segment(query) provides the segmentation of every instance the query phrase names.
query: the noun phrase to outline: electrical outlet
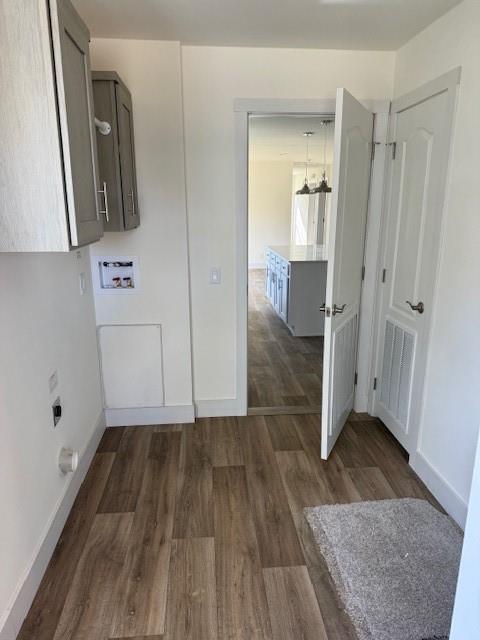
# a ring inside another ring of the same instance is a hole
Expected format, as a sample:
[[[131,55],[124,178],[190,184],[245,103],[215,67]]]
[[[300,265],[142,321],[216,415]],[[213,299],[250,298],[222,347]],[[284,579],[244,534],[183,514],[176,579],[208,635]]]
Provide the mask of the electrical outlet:
[[[52,393],[58,385],[58,372],[55,370],[51,375],[48,382],[49,388],[49,392]]]
[[[60,397],[57,397],[55,401],[52,405],[53,421],[54,428],[56,427],[62,416],[62,407]]]

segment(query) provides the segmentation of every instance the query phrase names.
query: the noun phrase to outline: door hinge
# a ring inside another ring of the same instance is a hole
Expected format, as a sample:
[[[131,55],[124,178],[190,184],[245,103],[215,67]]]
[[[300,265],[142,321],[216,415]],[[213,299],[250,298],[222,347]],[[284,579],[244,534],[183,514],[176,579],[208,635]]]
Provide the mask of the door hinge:
[[[363,281],[365,278],[365,265],[363,265],[361,271],[361,280]]]
[[[389,146],[391,146],[392,150],[392,159],[393,161],[396,157],[396,147],[397,143],[395,142],[390,142],[386,144]]]
[[[358,372],[355,372],[354,381],[354,385],[357,385],[358,379]]]
[[[375,376],[373,383],[373,390],[376,390],[377,386],[377,379]]]
[[[387,271],[385,267],[382,271],[382,283],[385,283],[386,279],[386,271]]]

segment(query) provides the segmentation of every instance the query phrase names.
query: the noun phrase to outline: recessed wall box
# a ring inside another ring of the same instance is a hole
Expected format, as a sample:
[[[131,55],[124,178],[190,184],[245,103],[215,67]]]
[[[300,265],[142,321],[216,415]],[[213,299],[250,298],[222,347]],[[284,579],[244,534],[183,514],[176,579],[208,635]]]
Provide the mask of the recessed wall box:
[[[92,264],[92,278],[95,289],[97,293],[133,293],[139,290],[138,258],[131,256],[91,256]]]

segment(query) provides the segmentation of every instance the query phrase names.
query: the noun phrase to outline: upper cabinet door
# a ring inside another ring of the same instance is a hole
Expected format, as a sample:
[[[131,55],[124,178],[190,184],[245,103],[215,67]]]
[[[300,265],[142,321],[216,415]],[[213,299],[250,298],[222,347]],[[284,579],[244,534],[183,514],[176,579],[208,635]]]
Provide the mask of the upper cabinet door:
[[[103,234],[103,227],[99,209],[99,192],[96,139],[89,53],[89,32],[69,1],[55,0],[52,4],[51,18],[56,77],[59,97],[59,114],[64,161],[66,193],[70,231],[70,241],[72,246],[81,246],[98,240]],[[53,10],[56,3],[57,11]]]
[[[137,193],[135,163],[132,103],[130,95],[121,84],[116,83],[115,88],[116,92],[119,153],[123,203],[125,229],[131,229],[139,226],[139,214]]]
[[[124,231],[123,201],[120,174],[120,161],[118,147],[118,136],[115,81],[104,77],[104,73],[92,72],[95,115],[100,121],[109,123],[112,127],[109,134],[97,129],[97,142],[100,186],[103,191],[104,231]]]

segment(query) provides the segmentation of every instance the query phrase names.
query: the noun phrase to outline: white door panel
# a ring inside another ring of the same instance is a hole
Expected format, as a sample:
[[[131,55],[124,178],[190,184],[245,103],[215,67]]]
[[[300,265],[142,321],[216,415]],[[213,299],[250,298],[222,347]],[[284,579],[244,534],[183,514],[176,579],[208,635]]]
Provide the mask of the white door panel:
[[[441,229],[450,140],[452,105],[452,92],[446,88],[420,101],[413,99],[410,105],[402,98],[395,102],[392,111],[392,136],[396,143],[395,155],[391,166],[385,242],[385,273],[379,323],[378,385],[376,389],[374,410],[409,453],[413,451],[417,441],[427,354],[428,334],[431,320]],[[423,305],[423,309],[412,310],[410,303]],[[395,111],[395,104],[401,105]]]
[[[322,458],[327,458],[353,407],[358,328],[365,232],[369,190],[373,126],[373,115],[358,102],[344,89],[338,89],[335,122],[334,169],[330,218],[328,232],[328,261],[324,350],[322,410]],[[337,312],[335,307],[340,307],[341,311]]]
[[[334,436],[335,426],[346,421],[353,407],[354,391],[358,318],[358,313],[352,313],[338,326],[333,336],[332,359],[335,365],[332,389],[332,418],[329,429],[329,437]]]
[[[396,239],[395,244],[395,257],[392,275],[392,295],[391,304],[401,313],[407,314],[406,300],[414,300],[418,297],[423,247],[424,233],[428,208],[428,194],[430,178],[431,156],[434,138],[434,134],[420,127],[412,132],[408,139],[397,144],[398,161],[400,165],[396,198],[398,203]]]

